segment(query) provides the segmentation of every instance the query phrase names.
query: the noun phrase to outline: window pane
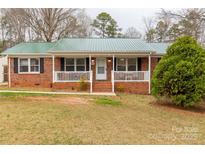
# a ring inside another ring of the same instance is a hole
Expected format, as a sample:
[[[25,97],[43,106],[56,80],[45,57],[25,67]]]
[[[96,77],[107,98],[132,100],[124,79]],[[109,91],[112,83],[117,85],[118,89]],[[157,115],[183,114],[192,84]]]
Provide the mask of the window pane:
[[[66,61],[66,65],[74,65],[74,59],[72,58],[67,58]]]
[[[134,58],[129,58],[128,61],[128,65],[136,65],[136,59]]]
[[[83,66],[77,66],[76,69],[76,71],[85,71],[85,67]]]
[[[126,71],[126,67],[124,66],[118,66],[117,69],[119,71]]]
[[[136,59],[134,58],[129,58],[128,61],[128,71],[136,71]]]
[[[124,58],[120,58],[116,61],[118,61],[118,65],[126,65],[126,59]]]
[[[31,65],[31,66],[38,65],[39,65],[39,59],[33,58],[32,57],[30,61]]]
[[[20,59],[20,72],[28,72],[28,59]]]
[[[129,66],[128,67],[128,71],[136,71],[136,65],[131,65]]]
[[[66,66],[66,71],[74,71],[74,66]]]
[[[28,66],[20,66],[20,72],[28,72]]]
[[[30,61],[30,71],[33,72],[39,72],[39,59],[35,58],[31,58]]]
[[[104,74],[105,72],[105,71],[104,67],[98,67],[98,72],[96,73],[100,74]]]
[[[81,58],[80,59],[76,59],[76,64],[79,65],[85,65],[85,59]]]
[[[20,59],[20,66],[28,66],[28,59]]]
[[[124,58],[118,58],[117,61],[117,70],[120,71],[126,71],[126,59]]]
[[[39,72],[39,66],[31,66],[31,70],[29,71],[34,72]]]

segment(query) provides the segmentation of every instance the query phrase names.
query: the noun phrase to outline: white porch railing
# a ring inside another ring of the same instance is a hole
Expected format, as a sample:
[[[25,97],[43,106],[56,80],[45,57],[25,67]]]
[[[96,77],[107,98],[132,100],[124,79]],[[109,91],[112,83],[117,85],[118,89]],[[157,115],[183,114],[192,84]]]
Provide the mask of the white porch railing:
[[[92,73],[89,71],[79,71],[75,72],[59,71],[55,71],[54,75],[55,73],[55,76],[54,81],[57,82],[79,82],[82,77],[86,82],[88,82],[90,81],[90,77]]]
[[[149,71],[114,71],[114,81],[149,81]]]

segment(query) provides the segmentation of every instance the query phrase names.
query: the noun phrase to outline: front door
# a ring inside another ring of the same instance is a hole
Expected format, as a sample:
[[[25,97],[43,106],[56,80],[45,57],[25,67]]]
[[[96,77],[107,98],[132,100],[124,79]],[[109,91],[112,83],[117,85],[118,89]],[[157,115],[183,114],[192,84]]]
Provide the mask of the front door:
[[[107,79],[106,66],[107,68],[106,63],[106,58],[96,58],[96,80],[106,80]]]

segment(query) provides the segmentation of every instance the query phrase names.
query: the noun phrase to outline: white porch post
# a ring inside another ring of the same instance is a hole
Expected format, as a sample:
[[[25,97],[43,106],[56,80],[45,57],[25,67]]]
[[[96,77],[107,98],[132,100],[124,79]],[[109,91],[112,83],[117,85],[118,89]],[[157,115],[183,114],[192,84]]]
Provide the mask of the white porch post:
[[[149,94],[151,94],[151,54],[150,52],[148,59],[149,63],[148,64],[149,78]]]
[[[91,67],[92,69],[91,64],[92,66],[91,59],[92,61],[91,56],[90,54],[89,57],[89,64],[90,78],[90,92],[91,94],[93,90],[92,87],[93,89],[92,85],[93,75],[92,71]]]
[[[53,67],[52,66],[53,74],[53,84],[55,81],[55,56],[53,54],[52,59],[52,65]]]
[[[112,72],[111,76],[112,84],[112,92],[114,93],[115,92],[114,87],[114,69],[115,71],[114,66],[114,60],[115,58],[113,54],[113,56],[112,63],[113,61]]]

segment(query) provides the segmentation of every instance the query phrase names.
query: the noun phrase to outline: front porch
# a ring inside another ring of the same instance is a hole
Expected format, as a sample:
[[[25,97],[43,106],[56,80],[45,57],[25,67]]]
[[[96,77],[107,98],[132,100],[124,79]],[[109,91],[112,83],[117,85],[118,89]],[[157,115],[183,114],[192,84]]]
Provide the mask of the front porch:
[[[97,92],[114,92],[118,91],[118,86],[123,88],[123,85],[127,92],[127,86],[129,87],[133,85],[136,88],[142,88],[146,89],[141,93],[150,93],[150,79],[151,59],[149,54],[147,55],[89,55],[85,56],[79,55],[52,55],[53,75],[53,83],[56,87],[61,88],[59,87],[65,88],[70,86],[74,87],[79,84],[83,77],[84,82],[87,82],[89,89],[88,89],[90,93]]]

